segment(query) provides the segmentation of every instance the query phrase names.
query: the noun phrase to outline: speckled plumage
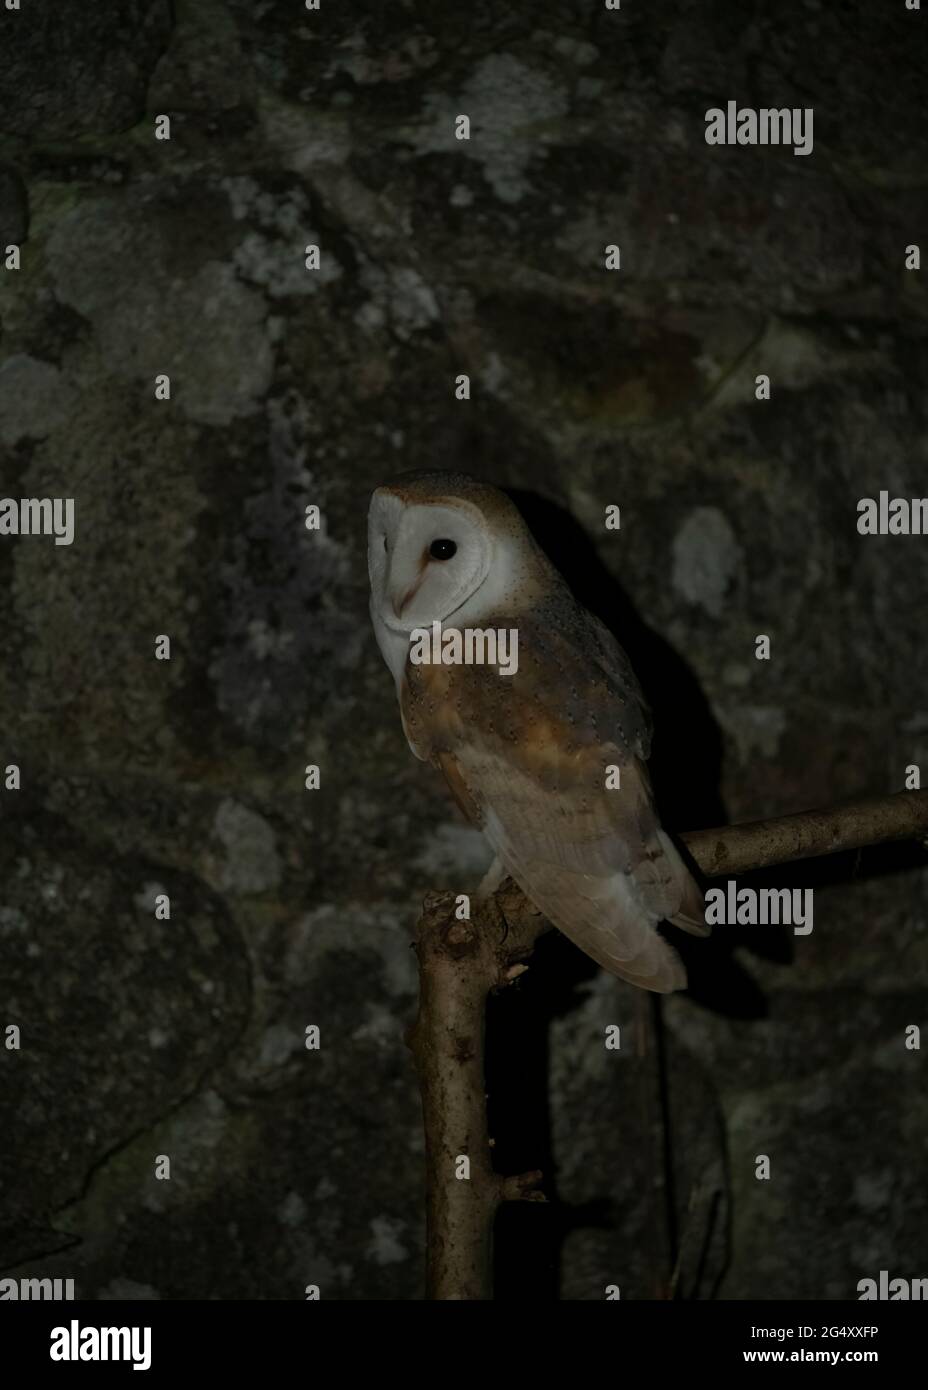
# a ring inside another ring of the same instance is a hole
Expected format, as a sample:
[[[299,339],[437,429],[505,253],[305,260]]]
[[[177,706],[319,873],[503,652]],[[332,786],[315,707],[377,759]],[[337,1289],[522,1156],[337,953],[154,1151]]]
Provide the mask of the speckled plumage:
[[[463,810],[485,832],[503,869],[550,920],[604,968],[640,986],[662,992],[683,987],[687,977],[678,956],[655,929],[662,917],[705,935],[701,893],[657,820],[646,766],[651,736],[650,716],[627,656],[606,628],[580,605],[535,543],[515,506],[500,491],[460,475],[419,473],[375,492],[371,510],[372,556],[382,527],[396,526],[402,555],[381,574],[372,566],[372,614],[382,649],[396,677],[404,728],[413,753],[440,768]],[[509,678],[487,665],[415,665],[401,651],[403,605],[398,613],[389,578],[395,566],[409,568],[409,550],[426,544],[413,601],[419,604],[418,622],[424,622],[430,584],[438,606],[454,605],[446,612],[431,614],[447,627],[515,628],[519,635],[519,669]],[[461,566],[470,576],[456,593],[445,574],[430,576],[426,546],[432,515],[446,521],[460,503],[465,552],[471,525],[484,530]],[[606,789],[607,767],[620,767],[620,789]],[[472,590],[476,555],[486,553],[485,571]],[[377,630],[386,612],[395,635]]]

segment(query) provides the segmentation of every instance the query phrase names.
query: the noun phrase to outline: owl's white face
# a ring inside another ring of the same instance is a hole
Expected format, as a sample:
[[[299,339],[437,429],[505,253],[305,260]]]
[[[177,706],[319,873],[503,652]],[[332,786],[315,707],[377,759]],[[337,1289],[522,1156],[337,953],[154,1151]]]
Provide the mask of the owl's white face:
[[[452,617],[480,588],[490,571],[493,556],[490,533],[480,509],[461,499],[430,504],[408,502],[380,488],[373,495],[369,512],[368,553],[372,612],[392,633],[408,635],[410,630]]]

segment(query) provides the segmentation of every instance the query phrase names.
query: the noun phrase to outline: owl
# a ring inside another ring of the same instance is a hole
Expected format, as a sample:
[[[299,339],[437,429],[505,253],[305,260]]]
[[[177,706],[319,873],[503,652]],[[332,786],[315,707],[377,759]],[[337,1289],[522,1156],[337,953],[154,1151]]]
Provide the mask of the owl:
[[[499,489],[467,476],[445,472],[406,473],[374,491],[369,509],[368,550],[372,619],[378,645],[394,678],[405,736],[415,756],[438,767],[463,812],[484,833],[496,857],[478,892],[486,897],[508,874],[543,915],[604,969],[642,988],[663,993],[686,987],[686,972],[678,955],[656,928],[665,919],[696,935],[707,935],[702,892],[657,819],[646,762],[651,740],[650,714],[626,654],[603,624],[581,606],[532,536],[515,504]],[[434,632],[437,623],[444,634],[479,631],[515,634],[518,657],[505,674],[498,663],[410,659],[423,631]]]

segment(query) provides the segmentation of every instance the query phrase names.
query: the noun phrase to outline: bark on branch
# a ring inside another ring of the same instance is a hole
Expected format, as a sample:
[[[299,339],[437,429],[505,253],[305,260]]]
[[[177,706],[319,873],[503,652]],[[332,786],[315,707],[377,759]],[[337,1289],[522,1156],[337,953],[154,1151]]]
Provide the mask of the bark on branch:
[[[493,1170],[487,1122],[484,1057],[485,1001],[491,990],[505,986],[526,969],[522,962],[548,924],[508,879],[471,920],[457,920],[454,893],[429,893],[415,934],[420,973],[419,1012],[406,1037],[418,1069],[425,1129],[427,1202],[427,1298],[479,1300],[492,1298],[492,1231],[496,1209],[504,1199],[545,1200],[538,1188],[540,1171],[505,1178]]]
[[[487,1122],[484,1061],[485,1002],[490,991],[505,987],[527,968],[524,962],[549,924],[508,878],[484,906],[475,909],[471,920],[457,920],[454,893],[428,893],[417,928],[415,942],[420,968],[419,1012],[407,1035],[419,1076],[425,1131],[427,1198],[427,1298],[484,1300],[492,1298],[492,1231],[497,1208],[505,1200],[545,1200],[540,1188],[541,1172],[502,1177],[493,1168]],[[705,876],[733,875],[779,863],[892,841],[928,838],[928,791],[912,791],[769,820],[688,833],[680,837]]]
[[[864,799],[784,817],[683,834],[681,838],[705,876],[731,875],[790,861],[830,854],[887,842],[928,837],[928,791],[910,791],[888,796]]]

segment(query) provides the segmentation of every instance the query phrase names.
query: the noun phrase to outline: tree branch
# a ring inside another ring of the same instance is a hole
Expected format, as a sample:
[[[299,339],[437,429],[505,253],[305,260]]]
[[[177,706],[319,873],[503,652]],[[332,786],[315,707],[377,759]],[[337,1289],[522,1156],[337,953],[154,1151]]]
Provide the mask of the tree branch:
[[[681,838],[703,873],[711,877],[745,872],[781,863],[894,841],[928,837],[928,791],[910,791],[888,796],[864,799],[784,817],[682,834]]]
[[[505,1200],[544,1200],[538,1171],[504,1178],[493,1169],[487,1123],[484,1060],[485,1004],[489,991],[505,987],[523,972],[536,940],[550,925],[509,878],[467,921],[457,919],[455,893],[429,893],[425,899],[415,941],[420,970],[419,1014],[406,1035],[418,1070],[425,1130],[427,1199],[427,1298],[484,1300],[492,1298],[492,1229],[497,1208]],[[897,840],[928,838],[928,791],[912,791],[774,819],[687,833],[680,837],[702,872],[709,877],[735,874],[784,862]]]
[[[505,1178],[493,1171],[487,1124],[484,1057],[486,997],[492,989],[505,987],[525,969],[520,960],[530,954],[537,936],[549,925],[508,879],[470,921],[455,917],[455,893],[428,893],[415,935],[420,971],[419,1012],[406,1037],[418,1069],[425,1129],[427,1202],[427,1298],[484,1300],[492,1297],[492,1229],[496,1210],[503,1199],[545,1200],[537,1188],[542,1175],[536,1172]]]

